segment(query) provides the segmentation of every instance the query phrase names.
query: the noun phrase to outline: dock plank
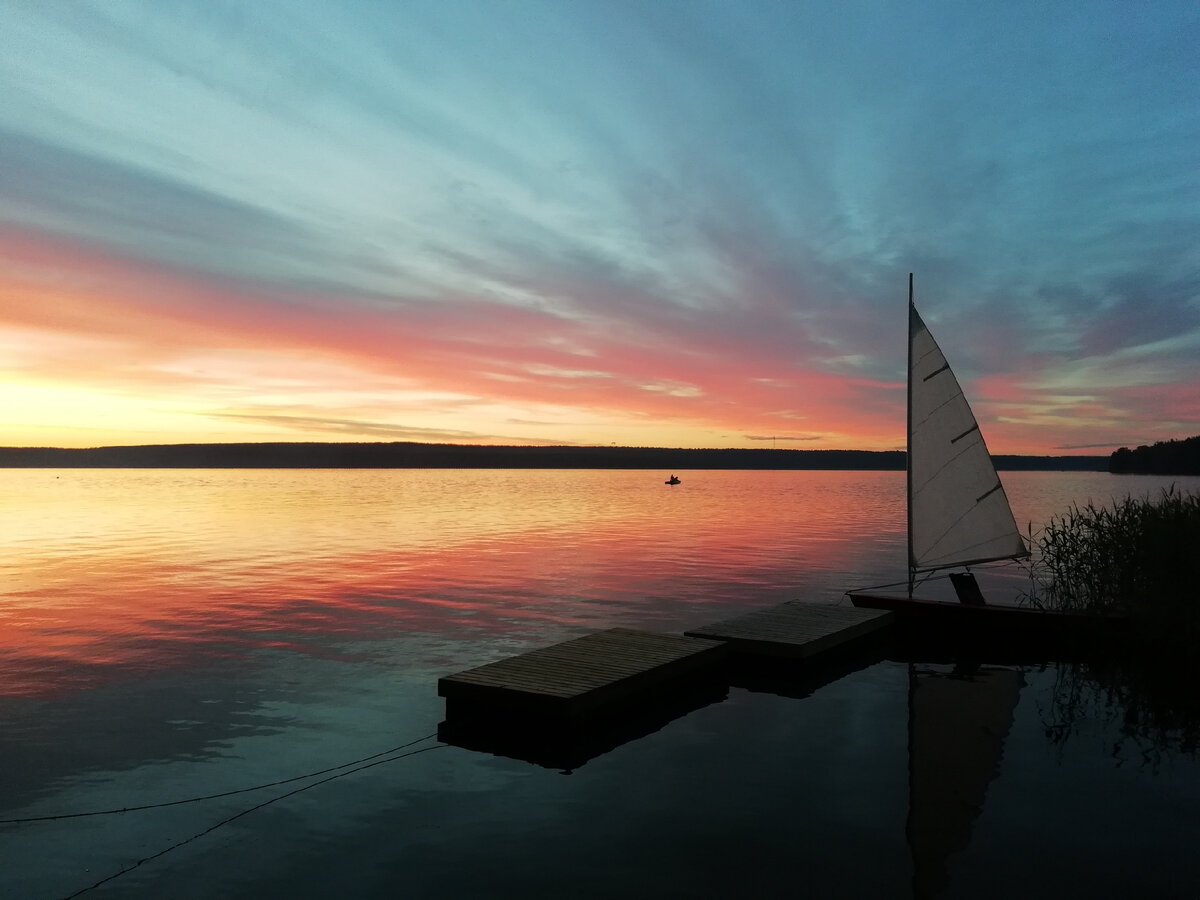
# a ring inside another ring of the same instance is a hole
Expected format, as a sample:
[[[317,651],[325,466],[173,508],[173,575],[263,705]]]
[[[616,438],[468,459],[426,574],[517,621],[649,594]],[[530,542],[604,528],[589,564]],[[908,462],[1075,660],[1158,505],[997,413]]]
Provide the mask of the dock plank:
[[[802,658],[807,659],[859,640],[890,626],[895,618],[885,611],[866,609],[845,605],[819,605],[790,601],[779,606],[758,610],[727,620],[687,631],[685,636],[727,641],[735,653]]]
[[[591,715],[615,702],[658,689],[718,663],[729,652],[725,642],[620,628],[614,628],[527,652],[438,679],[438,694],[446,699],[448,715],[452,706],[497,714],[532,714],[568,719]]]

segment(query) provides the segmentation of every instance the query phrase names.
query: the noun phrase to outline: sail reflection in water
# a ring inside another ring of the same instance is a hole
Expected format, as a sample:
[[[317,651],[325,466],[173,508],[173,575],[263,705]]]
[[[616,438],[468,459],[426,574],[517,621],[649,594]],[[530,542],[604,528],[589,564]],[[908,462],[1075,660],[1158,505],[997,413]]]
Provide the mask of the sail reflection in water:
[[[968,848],[974,819],[981,813],[988,786],[996,775],[1025,676],[1020,671],[1008,668],[959,665],[949,671],[915,664],[909,668],[909,813],[906,833],[913,857],[913,897],[917,900],[939,896],[947,888],[947,858]]]

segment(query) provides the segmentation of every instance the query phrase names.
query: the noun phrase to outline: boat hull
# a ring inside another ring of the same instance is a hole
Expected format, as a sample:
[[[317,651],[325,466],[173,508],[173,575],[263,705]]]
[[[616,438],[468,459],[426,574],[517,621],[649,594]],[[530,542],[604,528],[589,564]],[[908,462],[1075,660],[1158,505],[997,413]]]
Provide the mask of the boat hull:
[[[1052,656],[1085,648],[1104,648],[1122,644],[1130,631],[1127,617],[1093,615],[1005,605],[973,605],[897,594],[851,591],[848,595],[856,607],[890,610],[896,613],[899,630],[907,638],[933,641],[966,640],[994,645],[1035,647]]]

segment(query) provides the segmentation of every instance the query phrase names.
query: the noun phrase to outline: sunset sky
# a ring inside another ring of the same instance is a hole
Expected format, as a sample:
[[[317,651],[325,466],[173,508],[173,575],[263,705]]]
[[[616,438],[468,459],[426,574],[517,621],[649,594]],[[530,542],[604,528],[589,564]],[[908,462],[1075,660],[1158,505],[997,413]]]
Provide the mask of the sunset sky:
[[[970,397],[993,452],[1092,453],[1200,433],[1200,6],[1182,2],[808,2],[804,0],[458,0],[235,2],[9,0],[0,18],[0,445],[65,446],[222,441],[313,440],[885,449],[903,447],[907,273],[916,272],[917,302]]]

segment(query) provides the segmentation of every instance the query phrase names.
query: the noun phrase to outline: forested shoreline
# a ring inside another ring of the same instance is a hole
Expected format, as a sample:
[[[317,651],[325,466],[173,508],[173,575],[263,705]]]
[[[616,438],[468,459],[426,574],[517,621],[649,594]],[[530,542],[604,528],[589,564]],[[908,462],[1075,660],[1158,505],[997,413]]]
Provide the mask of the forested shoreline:
[[[1150,446],[1142,445],[1132,450],[1122,447],[1113,453],[1109,461],[1109,472],[1122,474],[1200,475],[1200,435],[1184,439],[1158,442]]]
[[[277,442],[269,443],[171,444],[84,448],[0,448],[0,467],[53,468],[510,468],[515,469],[610,468],[619,469],[904,470],[904,451],[761,449],[687,449],[620,447],[457,445],[408,442],[374,443]],[[1105,471],[1109,463],[1106,456],[1033,456],[999,455],[993,457],[999,470]]]

